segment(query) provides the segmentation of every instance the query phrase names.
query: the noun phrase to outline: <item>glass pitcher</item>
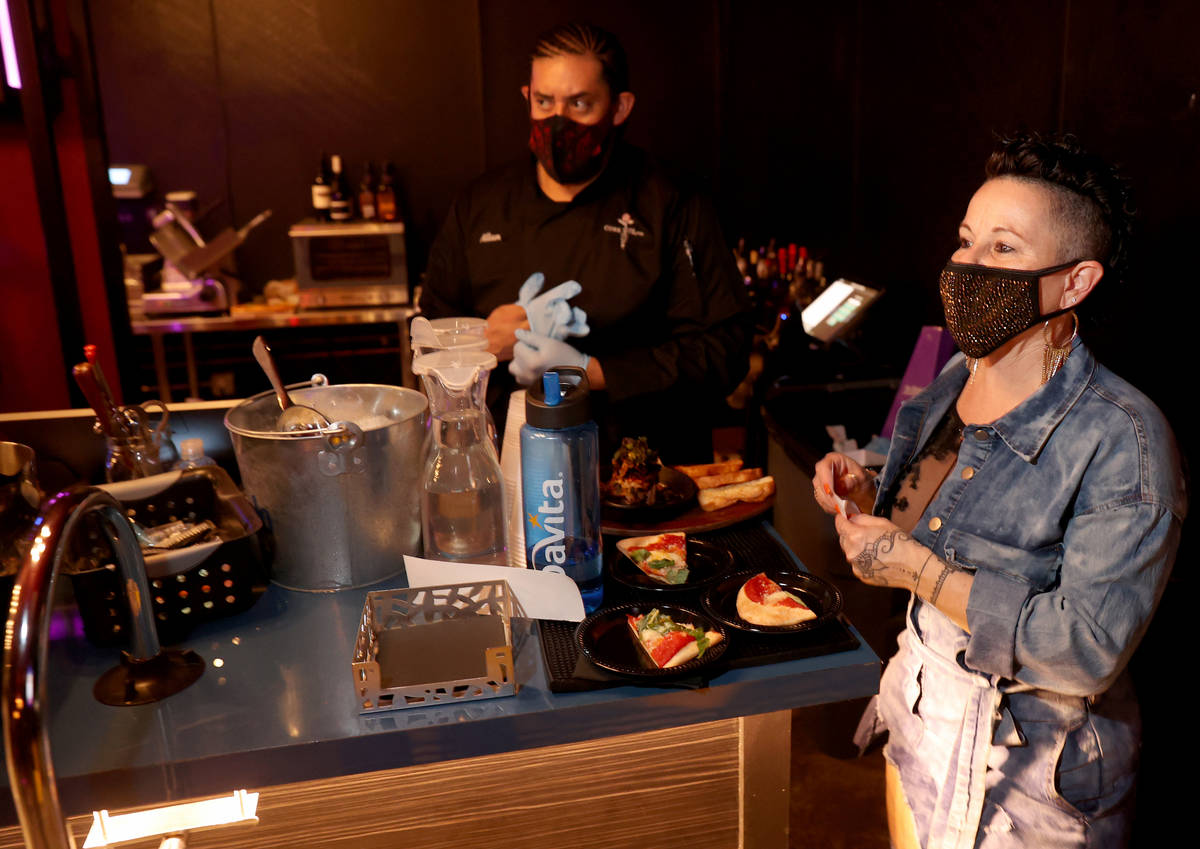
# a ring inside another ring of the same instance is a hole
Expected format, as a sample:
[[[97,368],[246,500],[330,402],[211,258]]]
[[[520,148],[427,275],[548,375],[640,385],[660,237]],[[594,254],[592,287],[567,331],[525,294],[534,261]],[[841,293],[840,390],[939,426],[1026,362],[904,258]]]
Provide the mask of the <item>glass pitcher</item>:
[[[487,385],[490,372],[497,364],[496,357],[484,350],[448,349],[419,354],[413,359],[413,373],[421,377],[423,389],[430,403],[430,425],[441,413],[468,410],[480,411],[484,416],[486,432],[494,452],[498,458],[498,442],[495,424],[486,403]]]
[[[444,413],[433,420],[429,450],[425,463],[422,488],[422,522],[425,556],[429,558],[504,565],[507,561],[502,475],[491,441],[487,434],[484,416],[478,410],[462,410]]]
[[[476,350],[441,350],[419,355],[413,362],[413,372],[420,376],[431,407],[422,481],[422,524],[426,558],[504,565],[507,561],[503,485],[495,439],[495,429],[486,405],[487,378],[497,362],[493,354]]]
[[[412,321],[410,327],[410,345],[414,356],[438,350],[487,350],[486,319],[470,317],[453,317],[430,320],[422,316],[417,316]]]

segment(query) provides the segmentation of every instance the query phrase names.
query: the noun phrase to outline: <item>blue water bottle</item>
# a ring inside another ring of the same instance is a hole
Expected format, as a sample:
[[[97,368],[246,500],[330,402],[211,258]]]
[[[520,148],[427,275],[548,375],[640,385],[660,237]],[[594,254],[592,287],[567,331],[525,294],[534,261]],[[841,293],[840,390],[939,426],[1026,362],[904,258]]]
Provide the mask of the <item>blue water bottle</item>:
[[[541,382],[529,387],[526,396],[526,421],[521,430],[521,454],[524,531],[528,567],[564,573],[578,584],[586,611],[598,609],[603,597],[598,456],[598,428],[591,418],[589,387],[585,370],[571,366],[556,366],[543,373]]]

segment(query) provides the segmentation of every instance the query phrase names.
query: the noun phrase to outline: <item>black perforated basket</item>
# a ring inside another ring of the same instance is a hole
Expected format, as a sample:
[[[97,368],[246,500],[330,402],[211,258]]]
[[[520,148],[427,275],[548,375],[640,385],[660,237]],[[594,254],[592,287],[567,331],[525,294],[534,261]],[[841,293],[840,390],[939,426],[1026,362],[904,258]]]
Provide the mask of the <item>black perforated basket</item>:
[[[266,589],[269,579],[270,537],[257,510],[221,468],[212,466],[165,474],[104,487],[117,497],[129,517],[147,527],[177,520],[200,522],[210,518],[217,526],[217,539],[145,557],[153,610],[160,640],[166,644],[180,642],[196,625],[244,611],[253,605]],[[100,646],[124,643],[129,627],[128,605],[109,541],[98,522],[87,520],[71,545],[69,573],[87,638]]]

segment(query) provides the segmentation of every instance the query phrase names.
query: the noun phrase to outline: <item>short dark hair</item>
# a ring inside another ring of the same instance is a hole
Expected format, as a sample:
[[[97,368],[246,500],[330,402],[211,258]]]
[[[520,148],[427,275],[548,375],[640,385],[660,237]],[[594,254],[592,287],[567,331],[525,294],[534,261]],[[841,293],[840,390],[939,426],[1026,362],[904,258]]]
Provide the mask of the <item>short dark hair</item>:
[[[623,47],[615,35],[608,31],[587,23],[569,22],[554,27],[541,34],[535,41],[530,60],[565,55],[593,56],[600,62],[604,79],[613,96],[629,90],[629,73],[627,56]]]
[[[1095,259],[1103,263],[1114,282],[1120,281],[1128,271],[1130,240],[1134,213],[1128,183],[1115,166],[1082,148],[1074,136],[1020,133],[1000,140],[984,167],[987,178],[1008,177],[1042,183],[1052,192],[1054,217],[1061,223],[1063,240],[1061,261]]]

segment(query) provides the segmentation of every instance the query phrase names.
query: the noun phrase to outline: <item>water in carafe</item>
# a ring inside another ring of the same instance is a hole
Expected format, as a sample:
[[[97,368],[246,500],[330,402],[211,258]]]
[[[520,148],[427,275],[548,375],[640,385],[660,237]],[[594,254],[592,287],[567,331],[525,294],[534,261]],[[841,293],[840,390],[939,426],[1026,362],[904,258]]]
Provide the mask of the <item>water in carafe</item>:
[[[507,562],[503,486],[495,440],[495,430],[485,404],[487,379],[497,359],[485,351],[444,350],[421,354],[413,360],[413,372],[421,376],[424,390],[430,401],[430,425],[425,453],[422,499],[422,523],[426,558],[502,564]]]
[[[426,460],[422,499],[422,514],[426,556],[431,558],[503,565],[507,561],[503,504],[503,484],[499,466],[487,436],[482,413],[471,410],[448,413],[434,420],[431,447]]]

